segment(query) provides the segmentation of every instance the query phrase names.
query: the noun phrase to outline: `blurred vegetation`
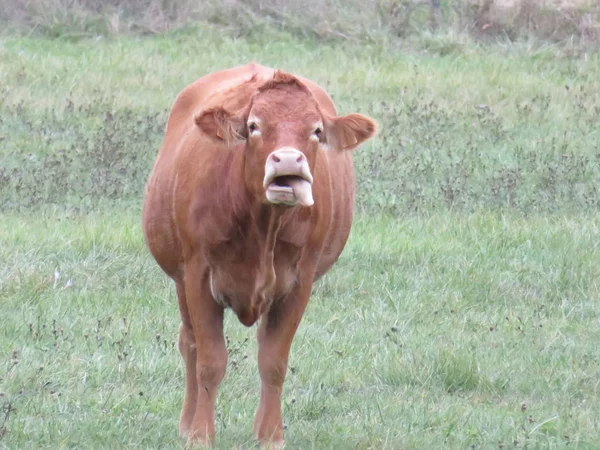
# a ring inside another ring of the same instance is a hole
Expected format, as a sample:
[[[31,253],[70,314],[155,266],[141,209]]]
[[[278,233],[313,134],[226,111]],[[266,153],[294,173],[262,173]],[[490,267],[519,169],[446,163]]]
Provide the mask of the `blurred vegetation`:
[[[55,37],[68,37],[113,36],[125,33],[154,34],[183,27],[195,22],[214,24],[238,37],[255,33],[267,25],[303,37],[310,37],[325,40],[378,41],[398,37],[419,36],[429,29],[440,29],[453,34],[464,34],[479,39],[499,38],[513,41],[520,39],[537,39],[565,45],[569,50],[596,49],[600,38],[600,3],[593,0],[295,0],[126,0],[0,0],[0,23],[6,31]]]

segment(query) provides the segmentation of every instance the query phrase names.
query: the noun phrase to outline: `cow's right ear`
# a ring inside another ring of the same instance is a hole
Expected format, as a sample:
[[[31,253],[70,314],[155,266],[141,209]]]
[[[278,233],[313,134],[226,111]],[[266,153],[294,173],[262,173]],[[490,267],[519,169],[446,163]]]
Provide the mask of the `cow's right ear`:
[[[203,132],[212,138],[223,141],[228,145],[246,139],[247,136],[245,122],[243,118],[235,116],[222,108],[213,108],[200,112],[195,118],[195,123]]]

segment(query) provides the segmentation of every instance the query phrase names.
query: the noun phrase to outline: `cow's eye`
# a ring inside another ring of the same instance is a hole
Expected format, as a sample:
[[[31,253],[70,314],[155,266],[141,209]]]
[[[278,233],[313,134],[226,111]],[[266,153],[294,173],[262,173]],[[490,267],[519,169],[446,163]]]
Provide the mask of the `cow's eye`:
[[[248,125],[248,129],[251,134],[252,134],[258,131],[259,130],[258,125],[254,122],[249,122]]]
[[[315,128],[315,129],[313,132],[313,136],[320,141],[321,140],[322,140],[323,135],[323,131],[322,127],[319,126]]]

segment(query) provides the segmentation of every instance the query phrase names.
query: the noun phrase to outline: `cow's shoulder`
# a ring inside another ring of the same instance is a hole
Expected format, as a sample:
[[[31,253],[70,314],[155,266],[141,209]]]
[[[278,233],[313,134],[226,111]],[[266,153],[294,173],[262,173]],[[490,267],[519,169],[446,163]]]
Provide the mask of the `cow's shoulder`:
[[[333,101],[330,96],[325,90],[325,89],[315,82],[300,76],[296,77],[309,89],[319,105],[320,108],[323,113],[331,117],[337,116],[337,112]]]
[[[182,132],[182,127],[192,125],[194,115],[203,110],[219,107],[232,112],[242,109],[249,101],[257,86],[263,83],[273,76],[274,70],[265,66],[254,63],[250,63],[245,65],[208,74],[193,82],[181,91],[173,104],[167,125],[167,135]]]

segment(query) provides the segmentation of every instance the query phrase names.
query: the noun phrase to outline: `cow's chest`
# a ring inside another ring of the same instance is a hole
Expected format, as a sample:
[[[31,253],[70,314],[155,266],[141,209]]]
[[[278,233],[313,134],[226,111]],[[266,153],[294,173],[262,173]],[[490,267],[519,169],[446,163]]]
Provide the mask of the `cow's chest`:
[[[274,246],[269,249],[267,243],[261,239],[244,238],[226,241],[214,246],[207,254],[207,260],[210,272],[209,279],[211,292],[215,300],[224,306],[231,307],[239,316],[252,302],[269,303],[283,297],[291,291],[297,279],[298,262],[301,255],[301,248],[284,241],[276,241]]]

